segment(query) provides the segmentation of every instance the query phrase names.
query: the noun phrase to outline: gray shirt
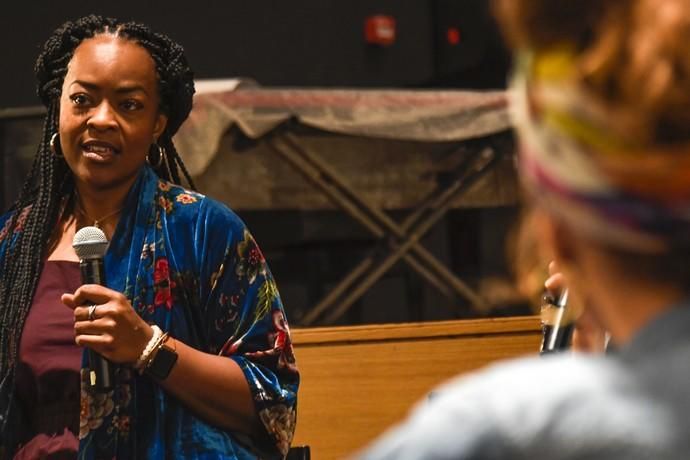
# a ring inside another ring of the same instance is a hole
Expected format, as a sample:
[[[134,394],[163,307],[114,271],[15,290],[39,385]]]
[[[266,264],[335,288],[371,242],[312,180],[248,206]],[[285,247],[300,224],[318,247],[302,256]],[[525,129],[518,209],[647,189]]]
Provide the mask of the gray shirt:
[[[626,459],[690,459],[690,300],[651,322],[625,347],[612,354],[597,356],[566,354],[515,360],[492,366],[481,372],[459,378],[434,391],[432,398],[419,404],[408,421],[389,432],[360,456],[365,460],[446,459]]]

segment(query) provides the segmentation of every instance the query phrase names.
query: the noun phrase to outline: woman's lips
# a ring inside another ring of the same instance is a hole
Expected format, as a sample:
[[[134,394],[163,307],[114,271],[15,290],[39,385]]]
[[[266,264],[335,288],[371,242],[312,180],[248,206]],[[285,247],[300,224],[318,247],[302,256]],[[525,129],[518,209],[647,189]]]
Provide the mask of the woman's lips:
[[[113,146],[107,145],[90,143],[82,145],[82,148],[84,157],[97,162],[108,162],[112,160],[118,151]]]

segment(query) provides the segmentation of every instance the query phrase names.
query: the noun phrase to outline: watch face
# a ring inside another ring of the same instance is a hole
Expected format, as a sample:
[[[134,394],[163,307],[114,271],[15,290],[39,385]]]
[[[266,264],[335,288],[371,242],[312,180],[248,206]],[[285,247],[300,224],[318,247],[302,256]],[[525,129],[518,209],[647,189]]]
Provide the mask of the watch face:
[[[146,371],[155,378],[159,380],[164,380],[170,373],[178,357],[177,353],[173,350],[165,346],[161,346],[158,350],[152,362]]]

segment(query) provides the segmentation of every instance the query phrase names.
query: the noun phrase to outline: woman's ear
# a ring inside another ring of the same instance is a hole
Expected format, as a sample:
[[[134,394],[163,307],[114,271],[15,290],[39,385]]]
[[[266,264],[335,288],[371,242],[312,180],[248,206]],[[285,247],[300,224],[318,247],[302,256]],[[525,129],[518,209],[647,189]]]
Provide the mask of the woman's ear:
[[[158,114],[154,127],[154,140],[157,141],[164,131],[167,125],[168,117],[162,112]]]

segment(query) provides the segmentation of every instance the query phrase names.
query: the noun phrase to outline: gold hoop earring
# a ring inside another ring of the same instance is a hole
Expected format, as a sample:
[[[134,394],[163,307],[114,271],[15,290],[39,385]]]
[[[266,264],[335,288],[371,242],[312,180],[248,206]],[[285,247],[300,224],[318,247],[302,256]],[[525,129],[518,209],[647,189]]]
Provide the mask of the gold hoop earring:
[[[163,156],[169,180],[171,181],[173,180],[173,176],[171,171],[169,159],[166,152],[164,148],[160,147],[159,146],[160,151],[159,152],[162,158]]]
[[[146,156],[146,160],[149,164],[151,166],[155,169],[155,168],[159,168],[161,166],[164,159],[165,154],[165,150],[161,146],[157,144],[153,144],[154,147],[156,147],[158,153],[158,157],[156,161],[155,162],[151,160],[150,156],[151,158],[150,150],[148,155]]]
[[[56,142],[59,138],[59,133],[55,132],[51,137],[49,143],[49,147],[51,152],[55,157],[59,158],[63,158],[62,154],[58,152],[59,148],[59,144]]]

